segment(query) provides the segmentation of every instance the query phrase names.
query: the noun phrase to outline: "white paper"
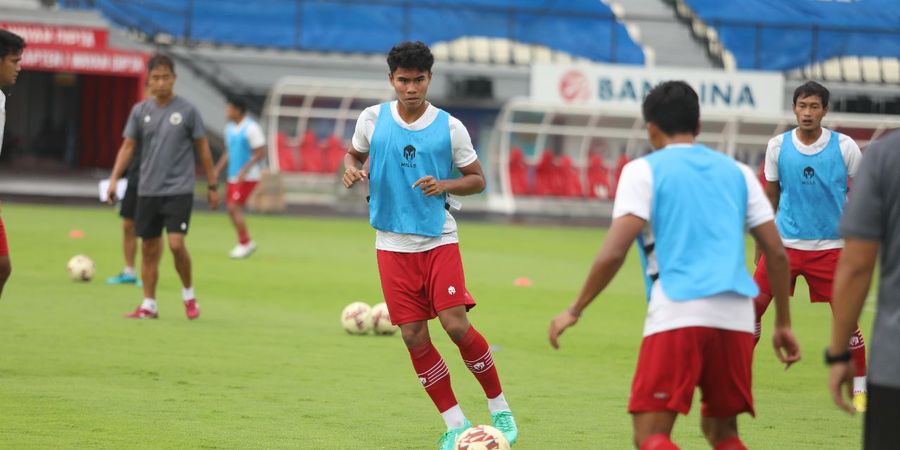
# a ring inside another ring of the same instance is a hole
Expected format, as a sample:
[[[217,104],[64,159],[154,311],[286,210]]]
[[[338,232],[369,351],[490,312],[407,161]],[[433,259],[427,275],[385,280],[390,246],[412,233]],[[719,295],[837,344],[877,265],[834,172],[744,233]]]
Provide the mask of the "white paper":
[[[99,198],[100,202],[107,202],[108,198],[107,194],[109,186],[109,182],[108,178],[103,180],[99,181],[98,187],[99,191]],[[127,189],[127,179],[118,179],[116,187],[116,200],[121,201],[124,196]]]

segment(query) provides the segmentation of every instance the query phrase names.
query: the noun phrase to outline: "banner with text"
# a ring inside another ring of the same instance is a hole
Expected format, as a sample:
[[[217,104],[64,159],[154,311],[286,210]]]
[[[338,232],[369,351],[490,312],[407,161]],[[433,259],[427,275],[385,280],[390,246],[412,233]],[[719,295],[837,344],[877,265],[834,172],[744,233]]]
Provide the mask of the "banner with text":
[[[632,67],[598,64],[563,65],[535,64],[531,70],[531,99],[552,103],[592,106],[601,106],[639,111],[644,97],[658,83],[671,80],[682,80],[692,85],[699,95],[702,113],[779,114],[783,112],[784,92],[784,77],[778,73],[749,71],[728,72],[713,70]]]

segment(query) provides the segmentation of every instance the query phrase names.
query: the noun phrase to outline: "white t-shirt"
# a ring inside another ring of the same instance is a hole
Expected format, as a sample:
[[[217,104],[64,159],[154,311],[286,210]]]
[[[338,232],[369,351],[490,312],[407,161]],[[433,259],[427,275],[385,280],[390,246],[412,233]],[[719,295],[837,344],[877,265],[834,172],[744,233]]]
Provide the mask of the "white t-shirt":
[[[376,248],[380,250],[409,253],[423,252],[439,246],[458,242],[457,226],[454,217],[447,210],[446,217],[441,236],[435,237],[398,233],[376,230]],[[464,167],[473,163],[478,159],[470,137],[464,125],[456,117],[450,116],[449,123],[453,163],[458,168]],[[370,147],[370,143],[380,111],[381,105],[376,105],[365,109],[360,115],[352,139],[353,148],[358,152],[367,153]],[[407,124],[401,119],[397,107],[397,101],[392,101],[390,107],[393,119],[399,126],[412,131],[417,131],[428,127],[437,117],[439,110],[430,103],[421,117],[411,124]]]
[[[855,177],[862,159],[861,151],[853,139],[844,134],[839,134],[839,146],[850,178]],[[764,173],[767,181],[774,182],[780,179],[778,171],[778,161],[783,141],[784,134],[780,134],[769,140],[766,152]],[[815,251],[839,248],[843,248],[843,240],[837,239],[809,240],[782,238],[785,247],[801,250]],[[798,151],[805,155],[814,155],[824,150],[831,138],[831,131],[822,127],[822,132],[819,138],[811,145],[805,145],[799,140],[795,128],[791,133],[793,144]]]
[[[754,333],[754,307],[752,299],[735,293],[725,293],[687,301],[674,301],[667,297],[658,280],[653,283],[645,321],[644,336],[675,329],[698,326]],[[622,171],[613,210],[613,219],[631,214],[648,222],[642,232],[645,246],[655,242],[650,221],[653,199],[653,179],[651,167],[644,158],[638,158],[627,164]],[[738,163],[746,181],[748,192],[748,202],[745,222],[748,228],[754,228],[764,223],[774,220],[773,210],[752,169],[743,164]],[[655,253],[648,254],[647,273],[658,273],[658,266]]]
[[[2,152],[2,146],[4,134],[5,122],[6,115],[5,106],[6,98],[4,93],[0,90],[0,152]]]

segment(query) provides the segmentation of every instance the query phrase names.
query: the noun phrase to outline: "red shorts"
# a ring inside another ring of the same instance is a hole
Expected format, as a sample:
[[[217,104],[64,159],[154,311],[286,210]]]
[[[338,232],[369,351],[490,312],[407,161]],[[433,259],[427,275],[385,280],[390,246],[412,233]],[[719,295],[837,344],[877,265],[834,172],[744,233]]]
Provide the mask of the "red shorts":
[[[1,217],[0,219],[0,257],[9,256],[9,250],[8,243],[6,235],[5,226]]]
[[[688,327],[662,332],[645,337],[642,342],[628,408],[630,413],[673,411],[683,414],[689,413],[695,388],[699,386],[701,390],[702,415],[706,417],[730,417],[745,412],[754,413],[751,389],[751,372],[754,343],[752,333],[734,331],[703,327]]]
[[[257,181],[246,181],[242,182],[227,182],[226,199],[226,204],[244,205],[258,183]]]
[[[808,284],[811,302],[830,302],[832,297],[832,285],[841,249],[833,249],[817,251],[810,251],[787,248],[786,250],[790,267],[790,292],[793,296],[798,275],[802,275]],[[757,265],[754,278],[761,292],[771,298],[772,294],[766,271],[765,258],[761,257]]]
[[[475,306],[475,301],[466,288],[463,267],[458,245],[454,243],[440,246],[424,252],[406,253],[377,250],[377,259],[383,293],[392,323],[397,325],[419,321],[425,321],[435,318],[438,312],[459,305],[466,305],[467,311]]]

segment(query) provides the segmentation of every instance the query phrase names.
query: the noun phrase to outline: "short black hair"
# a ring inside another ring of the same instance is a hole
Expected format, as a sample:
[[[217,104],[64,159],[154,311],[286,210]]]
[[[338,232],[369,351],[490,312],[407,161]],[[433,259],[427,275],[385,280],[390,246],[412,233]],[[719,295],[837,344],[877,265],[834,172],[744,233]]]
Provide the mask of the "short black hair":
[[[821,99],[823,107],[828,107],[830,92],[822,85],[814,81],[808,81],[796,88],[793,94],[792,104],[796,104],[798,98],[804,98],[812,96],[817,96]]]
[[[162,54],[155,54],[148,60],[147,67],[147,73],[151,72],[155,67],[161,66],[168,67],[174,75],[175,73],[175,64],[173,60],[169,56]]]
[[[397,68],[416,69],[425,72],[430,72],[434,62],[434,57],[427,45],[420,41],[411,42],[407,41],[395,45],[390,51],[387,57],[387,62],[391,73],[394,73]]]
[[[240,113],[242,115],[246,114],[247,108],[247,102],[242,98],[238,96],[232,95],[227,96],[227,103],[236,108]]]
[[[700,111],[698,94],[688,83],[681,81],[668,81],[659,84],[651,90],[643,101],[642,110],[643,117],[645,122],[655,124],[666,135],[673,135],[681,133],[696,133],[699,126]]]
[[[0,60],[11,54],[15,54],[16,55],[22,52],[26,46],[25,40],[20,36],[4,29],[0,29]]]

